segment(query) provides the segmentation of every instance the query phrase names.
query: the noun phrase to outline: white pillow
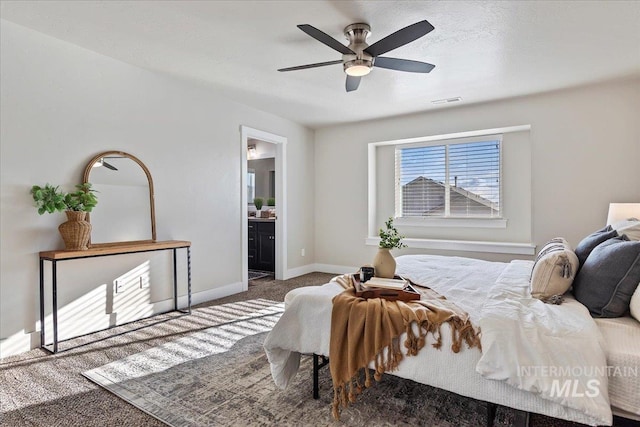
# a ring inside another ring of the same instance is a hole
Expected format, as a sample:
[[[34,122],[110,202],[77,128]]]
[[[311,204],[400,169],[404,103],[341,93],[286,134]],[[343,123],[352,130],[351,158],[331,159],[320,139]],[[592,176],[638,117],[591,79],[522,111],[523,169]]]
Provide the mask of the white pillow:
[[[564,294],[571,286],[578,270],[579,264],[578,258],[568,243],[564,238],[555,238],[548,242],[540,251],[535,261],[530,282],[531,294],[534,298],[540,299],[544,301],[553,296]]]
[[[634,219],[623,220],[612,224],[612,228],[616,230],[619,235],[625,234],[631,240],[640,240],[640,220]]]
[[[636,320],[640,321],[640,282],[638,287],[632,296],[630,304],[630,310],[631,316],[635,318]]]

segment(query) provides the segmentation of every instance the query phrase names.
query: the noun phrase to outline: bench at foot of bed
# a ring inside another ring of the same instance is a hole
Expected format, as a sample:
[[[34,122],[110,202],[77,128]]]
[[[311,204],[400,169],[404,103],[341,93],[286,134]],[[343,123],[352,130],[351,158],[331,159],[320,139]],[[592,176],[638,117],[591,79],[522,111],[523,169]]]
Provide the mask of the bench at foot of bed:
[[[313,356],[313,399],[319,399],[319,373],[320,369],[329,364],[329,358],[322,355],[318,355],[314,353]],[[529,427],[529,413],[524,411],[516,410],[516,417],[514,421],[513,427]],[[487,427],[493,427],[493,425],[497,408],[497,404],[486,402],[487,408]]]

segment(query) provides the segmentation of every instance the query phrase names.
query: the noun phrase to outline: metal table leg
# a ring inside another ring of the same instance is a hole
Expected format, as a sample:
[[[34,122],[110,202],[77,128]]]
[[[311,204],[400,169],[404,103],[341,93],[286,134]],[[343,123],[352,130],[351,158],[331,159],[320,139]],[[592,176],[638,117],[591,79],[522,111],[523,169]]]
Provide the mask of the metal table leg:
[[[493,427],[497,408],[497,405],[493,403],[489,402],[487,402],[487,427]]]
[[[52,262],[52,304],[53,308],[52,312],[53,324],[53,353],[57,353],[58,349],[58,322],[57,285],[57,263],[54,259]]]
[[[173,283],[174,305],[174,310],[178,311],[178,298],[177,277],[177,249],[174,248],[172,251],[173,253]]]
[[[188,279],[187,288],[188,298],[188,313],[191,314],[192,297],[191,280],[191,255],[190,246],[189,246],[185,249],[187,249],[187,269]]]
[[[313,353],[313,399],[319,399],[319,370],[325,366],[329,363],[329,359],[324,356]]]
[[[45,316],[44,287],[44,259],[41,258],[39,261],[39,280],[40,300],[40,304],[39,308],[40,314],[40,339],[41,347],[44,347],[45,343]]]

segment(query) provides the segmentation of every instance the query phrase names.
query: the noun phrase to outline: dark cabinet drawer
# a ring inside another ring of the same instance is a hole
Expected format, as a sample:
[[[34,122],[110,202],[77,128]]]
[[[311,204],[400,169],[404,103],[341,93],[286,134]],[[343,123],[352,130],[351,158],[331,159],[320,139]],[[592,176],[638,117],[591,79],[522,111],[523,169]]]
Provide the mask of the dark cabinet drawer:
[[[275,221],[256,221],[249,223],[248,237],[249,259],[249,268],[265,271],[275,271]]]
[[[248,254],[248,268],[251,269],[258,269],[257,256],[257,251],[254,249],[249,249]]]

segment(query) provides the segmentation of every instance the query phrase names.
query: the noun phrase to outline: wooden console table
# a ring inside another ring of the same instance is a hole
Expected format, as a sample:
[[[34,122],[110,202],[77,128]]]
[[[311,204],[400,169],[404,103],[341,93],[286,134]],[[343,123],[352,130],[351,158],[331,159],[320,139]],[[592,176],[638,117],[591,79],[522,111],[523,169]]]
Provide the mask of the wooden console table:
[[[190,253],[191,241],[162,241],[135,243],[109,244],[95,245],[87,250],[75,251],[60,250],[39,252],[40,298],[40,329],[41,347],[52,353],[58,353],[58,318],[57,295],[57,263],[62,261],[80,259],[165,250],[173,250],[173,287],[174,307],[173,311],[177,311],[187,314],[191,314],[191,258]],[[52,262],[52,310],[53,332],[53,343],[47,344],[45,337],[45,300],[44,277],[44,261]],[[186,249],[187,261],[187,297],[188,301],[186,309],[178,309],[177,271],[177,249]]]

